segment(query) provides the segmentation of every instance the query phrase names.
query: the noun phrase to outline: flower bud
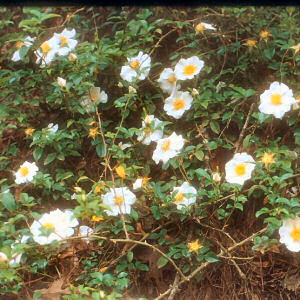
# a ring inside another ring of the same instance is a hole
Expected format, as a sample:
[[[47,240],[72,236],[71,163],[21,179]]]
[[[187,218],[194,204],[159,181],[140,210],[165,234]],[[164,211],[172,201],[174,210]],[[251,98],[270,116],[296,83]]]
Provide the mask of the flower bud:
[[[66,85],[66,80],[64,78],[58,77],[57,78],[57,82],[60,87],[65,87]]]
[[[77,55],[73,54],[75,53],[71,53],[68,55],[68,59],[73,62],[74,61],[78,60],[77,59]]]

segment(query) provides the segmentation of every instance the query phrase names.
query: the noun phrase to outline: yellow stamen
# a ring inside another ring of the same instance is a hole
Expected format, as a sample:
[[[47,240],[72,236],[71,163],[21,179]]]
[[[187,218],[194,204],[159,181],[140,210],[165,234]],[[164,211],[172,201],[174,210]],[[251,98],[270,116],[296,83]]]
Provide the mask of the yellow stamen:
[[[28,167],[21,167],[20,170],[21,175],[24,177],[28,175],[29,174],[29,170]]]
[[[176,81],[177,80],[174,74],[173,74],[169,76],[168,81],[172,84],[174,84]]]
[[[24,45],[25,45],[25,43],[21,41],[18,41],[15,45],[15,47],[19,49],[20,48]]]
[[[141,66],[140,65],[139,61],[136,60],[130,63],[130,67],[133,69],[137,69]]]
[[[282,103],[282,95],[280,94],[272,94],[271,97],[271,104],[276,105],[281,105]]]
[[[252,39],[248,39],[246,43],[244,43],[244,45],[249,47],[250,48],[255,47],[257,43],[257,41]]]
[[[192,75],[194,74],[196,70],[196,66],[192,64],[188,64],[190,65],[186,65],[184,68],[184,74],[187,75]]]
[[[166,151],[170,149],[171,144],[172,143],[168,140],[164,142],[161,148],[163,151]]]
[[[198,33],[204,31],[206,29],[204,25],[201,23],[197,24],[197,26],[195,28],[196,32]]]
[[[44,225],[43,223],[43,227],[49,229],[53,229],[55,226],[51,223],[45,223]]]
[[[50,45],[47,41],[45,42],[41,45],[41,47],[43,54],[44,54],[48,53],[51,49],[51,46]]]
[[[182,202],[184,199],[184,194],[182,193],[177,193],[175,197],[175,202],[178,203]]]
[[[184,108],[185,106],[185,101],[182,99],[177,99],[173,102],[173,106],[175,110],[180,110]]]
[[[65,36],[60,36],[59,38],[61,41],[60,46],[63,47],[66,45],[67,45],[67,40],[69,39]]]
[[[121,196],[116,196],[114,199],[114,203],[115,205],[119,205],[119,206],[123,204],[124,200],[125,199]]]
[[[235,168],[235,172],[238,176],[242,176],[246,174],[246,165],[244,164],[238,164],[240,165],[236,165]]]
[[[300,241],[300,228],[294,228],[290,234],[290,235],[293,239],[296,243],[297,242]]]

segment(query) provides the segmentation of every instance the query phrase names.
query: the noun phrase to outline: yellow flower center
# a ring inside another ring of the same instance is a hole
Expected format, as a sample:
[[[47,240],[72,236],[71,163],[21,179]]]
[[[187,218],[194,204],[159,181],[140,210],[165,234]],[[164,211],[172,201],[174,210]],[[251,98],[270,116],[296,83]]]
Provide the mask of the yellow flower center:
[[[173,74],[169,76],[168,81],[172,84],[174,84],[176,82],[176,78],[174,74]]]
[[[98,128],[97,127],[95,128],[91,128],[89,131],[89,136],[93,138],[94,140],[95,138],[95,137],[99,132],[98,133]]]
[[[116,196],[114,199],[114,203],[115,205],[119,205],[119,206],[123,204],[124,200],[125,199],[121,196]]]
[[[60,36],[59,38],[61,41],[60,46],[62,47],[66,45],[67,45],[67,40],[69,39],[65,36]]]
[[[99,98],[99,94],[97,93],[91,93],[90,96],[91,100],[95,101]]]
[[[133,69],[137,69],[141,66],[140,65],[139,61],[135,60],[136,61],[132,61],[130,64],[130,67]]]
[[[194,74],[196,70],[196,66],[192,64],[188,64],[190,65],[186,65],[184,68],[184,74],[187,75],[192,75]]]
[[[29,174],[29,170],[28,167],[21,167],[20,170],[21,175],[24,177],[28,175]]]
[[[297,242],[300,241],[300,228],[294,228],[290,234],[290,235],[293,239],[296,243]]]
[[[51,47],[49,43],[48,42],[44,42],[41,46],[41,47],[43,54],[44,54],[48,53],[51,49]]]
[[[25,45],[25,43],[21,41],[18,41],[15,45],[15,47],[19,49],[20,48],[24,45]]]
[[[240,165],[236,165],[235,168],[235,172],[238,176],[242,176],[246,174],[246,165],[244,164],[238,164]]]
[[[177,193],[175,197],[175,199],[176,201],[174,202],[178,203],[182,202],[184,200],[184,196],[183,193]]]
[[[184,108],[185,106],[185,101],[182,99],[177,99],[173,102],[173,106],[175,110],[180,110]]]
[[[281,105],[282,103],[282,95],[280,94],[273,94],[271,97],[271,104],[276,105]]]
[[[162,150],[165,151],[169,150],[171,145],[171,142],[168,140],[164,142],[162,146]]]
[[[53,223],[47,223],[43,224],[43,227],[49,229],[53,229],[55,226],[54,227]]]
[[[201,23],[199,23],[195,28],[195,29],[197,32],[201,32],[205,30],[205,26]]]

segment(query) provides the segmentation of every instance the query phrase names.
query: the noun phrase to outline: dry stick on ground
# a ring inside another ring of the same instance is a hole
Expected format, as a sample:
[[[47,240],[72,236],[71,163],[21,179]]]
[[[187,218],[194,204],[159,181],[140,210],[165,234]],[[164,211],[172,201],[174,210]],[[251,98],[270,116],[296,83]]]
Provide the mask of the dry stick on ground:
[[[251,240],[258,235],[259,235],[266,231],[267,229],[267,227],[266,227],[255,233],[249,237],[241,241],[226,249],[226,253],[228,253],[241,246]],[[212,262],[206,262],[202,264],[197,268],[189,275],[187,276],[178,283],[177,284],[178,287],[184,283],[190,280],[194,277],[201,271],[208,266]],[[172,286],[171,288],[170,288],[162,294],[154,299],[154,300],[158,300],[162,299],[170,293],[173,288]],[[224,256],[223,255],[223,250],[221,250],[217,256],[218,257]]]
[[[245,122],[239,137],[237,145],[235,151],[236,154],[238,151],[243,137],[248,124],[250,119],[251,114],[254,108],[254,104],[256,103],[252,103],[250,107],[249,112],[248,114]]]

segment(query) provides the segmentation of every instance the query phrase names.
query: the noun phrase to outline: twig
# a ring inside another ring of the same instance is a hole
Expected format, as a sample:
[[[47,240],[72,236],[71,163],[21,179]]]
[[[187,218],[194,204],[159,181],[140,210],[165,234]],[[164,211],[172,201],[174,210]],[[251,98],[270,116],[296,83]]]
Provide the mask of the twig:
[[[146,241],[144,242],[139,241],[135,240],[127,239],[109,239],[109,241],[116,243],[120,242],[123,243],[131,243],[144,246],[151,248],[159,253],[169,261],[174,267],[181,276],[182,278],[186,279],[186,277],[182,272],[180,269],[173,260],[172,258],[171,258],[163,252],[158,248],[152,245],[147,243]],[[104,238],[96,236],[91,235],[90,237],[93,237],[102,239]],[[103,239],[107,240],[106,238]]]
[[[249,110],[247,117],[241,132],[239,137],[237,145],[235,151],[235,153],[237,153],[239,149],[241,142],[245,132],[245,128],[246,129],[250,119],[251,114],[254,108],[254,104],[256,103],[252,103]]]
[[[178,287],[184,283],[190,280],[210,264],[212,263],[210,262],[206,262],[202,264],[197,268],[189,275],[183,279],[178,283]],[[232,251],[236,248],[246,243],[250,240],[254,238],[256,236],[266,231],[267,229],[266,227],[261,230],[255,233],[254,234],[238,243],[235,244],[227,249],[226,250],[227,252],[231,252]],[[154,299],[154,300],[158,300],[162,299],[170,293],[172,289],[172,287],[170,288],[162,294]],[[217,257],[221,257],[223,254],[224,253],[222,249],[217,256]]]
[[[174,282],[173,282],[171,291],[170,292],[170,296],[169,294],[168,300],[172,300],[177,292],[179,288],[178,284],[179,282],[180,277],[178,271],[175,276]],[[189,228],[189,232],[187,237],[187,241],[188,243],[191,239],[193,231],[193,222],[191,222]],[[180,265],[180,269],[183,265],[183,260]]]
[[[166,37],[173,32],[177,30],[177,28],[175,28],[171,30],[161,37],[160,38],[157,43],[156,43],[152,49],[149,54],[150,57],[154,51],[159,45],[162,40]]]

